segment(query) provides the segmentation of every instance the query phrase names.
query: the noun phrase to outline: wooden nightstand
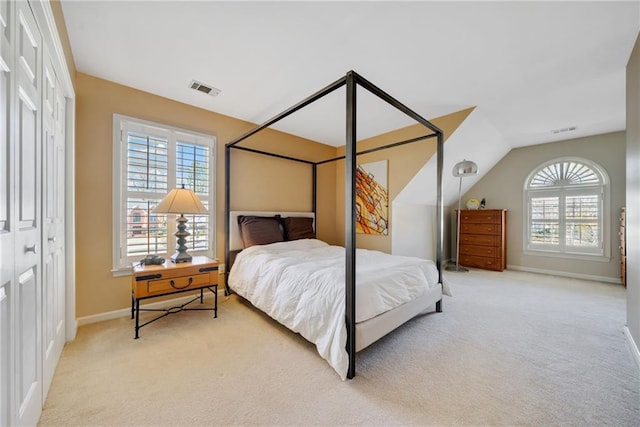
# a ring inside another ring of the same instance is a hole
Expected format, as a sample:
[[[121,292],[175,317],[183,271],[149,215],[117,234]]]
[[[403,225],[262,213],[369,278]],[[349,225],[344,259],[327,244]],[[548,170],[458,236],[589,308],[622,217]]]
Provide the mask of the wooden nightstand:
[[[217,318],[218,262],[203,256],[194,256],[191,262],[181,263],[176,264],[170,261],[166,261],[161,265],[141,265],[137,263],[132,263],[132,295],[131,318],[135,320],[135,339],[139,338],[139,329],[152,322],[171,314],[187,310],[213,310],[215,319]],[[162,309],[156,309],[140,308],[140,301],[151,298],[191,291],[200,290],[199,295],[179,306]],[[214,308],[186,308],[187,305],[199,299],[201,304],[203,303],[203,293],[206,288],[214,294]],[[139,311],[157,311],[165,313],[140,325],[139,320]]]

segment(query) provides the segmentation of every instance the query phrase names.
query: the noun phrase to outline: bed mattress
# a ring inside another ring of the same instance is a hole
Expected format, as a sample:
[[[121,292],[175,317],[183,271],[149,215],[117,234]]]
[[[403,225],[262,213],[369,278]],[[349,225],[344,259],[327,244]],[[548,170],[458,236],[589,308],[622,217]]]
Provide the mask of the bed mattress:
[[[344,380],[348,367],[348,356],[346,351],[345,302],[345,248],[330,245],[317,239],[303,239],[294,241],[253,246],[244,250],[238,254],[228,279],[229,286],[241,296],[282,324],[315,344],[319,353]],[[419,298],[435,288],[440,288],[437,271],[434,262],[417,258],[388,255],[382,252],[358,249],[356,256],[356,323],[364,322]]]

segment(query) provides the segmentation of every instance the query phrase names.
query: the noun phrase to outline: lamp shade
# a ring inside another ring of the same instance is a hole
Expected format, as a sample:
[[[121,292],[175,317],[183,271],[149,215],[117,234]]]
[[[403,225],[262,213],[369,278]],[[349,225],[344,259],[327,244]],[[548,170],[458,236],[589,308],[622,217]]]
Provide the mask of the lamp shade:
[[[460,177],[472,175],[476,174],[478,170],[477,164],[472,161],[463,160],[463,161],[457,163],[453,168],[452,172],[454,177]]]
[[[183,188],[176,188],[170,191],[167,195],[152,211],[156,213],[177,214],[198,214],[207,213],[207,210],[197,196],[192,190]]]

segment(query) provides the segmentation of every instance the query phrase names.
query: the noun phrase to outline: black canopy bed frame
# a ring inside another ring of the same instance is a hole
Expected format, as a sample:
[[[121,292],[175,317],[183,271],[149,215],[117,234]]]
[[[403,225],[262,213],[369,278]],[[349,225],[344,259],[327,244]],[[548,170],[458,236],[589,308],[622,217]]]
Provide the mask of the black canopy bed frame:
[[[225,264],[230,267],[231,255],[230,246],[231,154],[232,148],[310,165],[312,169],[312,211],[315,217],[317,213],[317,167],[323,164],[345,159],[345,291],[347,342],[346,347],[349,363],[347,378],[355,377],[356,333],[356,190],[355,180],[357,163],[356,156],[365,154],[432,138],[437,138],[437,190],[436,213],[436,266],[438,273],[438,281],[442,285],[443,211],[442,177],[443,161],[443,132],[436,126],[355,72],[350,70],[346,75],[267,121],[233,140],[225,145]],[[342,87],[346,85],[346,120],[345,155],[315,162],[242,146],[238,145],[243,141],[308,105]],[[433,133],[358,152],[357,151],[356,119],[357,115],[357,86],[360,86],[429,129]],[[436,304],[436,312],[442,312],[442,298]],[[229,294],[230,290],[226,275],[225,280],[225,293]]]

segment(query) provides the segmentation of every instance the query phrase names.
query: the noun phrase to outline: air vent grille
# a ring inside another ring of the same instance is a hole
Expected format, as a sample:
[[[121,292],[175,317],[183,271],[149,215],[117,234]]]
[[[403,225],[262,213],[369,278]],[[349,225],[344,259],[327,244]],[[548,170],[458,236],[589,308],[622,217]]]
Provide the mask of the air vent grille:
[[[575,126],[571,126],[569,127],[562,128],[558,129],[555,129],[550,132],[553,134],[557,134],[567,132],[575,131],[578,128]]]
[[[214,97],[220,94],[221,90],[214,87],[210,85],[194,80],[192,80],[189,86],[190,88],[204,93],[209,95],[210,96]]]

